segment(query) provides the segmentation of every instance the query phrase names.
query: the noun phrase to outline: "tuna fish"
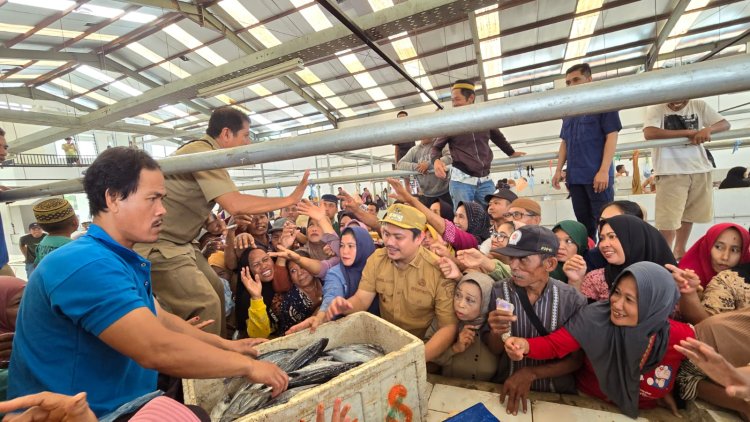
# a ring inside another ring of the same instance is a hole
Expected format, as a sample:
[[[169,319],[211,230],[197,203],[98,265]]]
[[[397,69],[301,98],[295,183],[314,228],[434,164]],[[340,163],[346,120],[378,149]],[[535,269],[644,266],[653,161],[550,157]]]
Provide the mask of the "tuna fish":
[[[311,384],[288,389],[284,392],[259,409],[263,409],[286,403],[293,397],[301,392],[318,386],[320,384]]]
[[[289,388],[313,384],[319,384],[327,381],[359,365],[359,363],[344,363],[332,361],[323,361],[312,364],[290,373]]]
[[[281,349],[272,351],[259,355],[257,359],[272,363],[277,364],[282,360],[288,358],[296,352],[296,349]]]
[[[244,377],[233,377],[231,378],[226,378],[223,382],[223,394],[219,401],[212,410],[210,416],[212,420],[219,420],[229,406],[233,398],[238,391],[249,386],[250,384]]]
[[[264,405],[271,400],[272,388],[257,384],[253,384],[237,392],[225,411],[220,420],[222,422],[232,421],[239,418]]]
[[[328,338],[321,338],[321,339],[301,348],[288,358],[281,361],[277,364],[282,370],[288,373],[296,370],[306,365],[310,362],[315,360],[322,352],[326,347],[328,343]]]
[[[332,357],[336,361],[346,363],[350,363],[354,362],[363,363],[385,355],[385,351],[380,346],[372,344],[355,344],[337,347],[326,351],[325,354]]]

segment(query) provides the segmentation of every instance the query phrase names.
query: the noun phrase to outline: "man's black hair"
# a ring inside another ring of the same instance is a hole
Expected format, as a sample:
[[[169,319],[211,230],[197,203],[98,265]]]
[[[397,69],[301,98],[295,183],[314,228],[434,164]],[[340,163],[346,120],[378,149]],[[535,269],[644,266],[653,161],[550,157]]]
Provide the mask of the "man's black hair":
[[[581,63],[572,66],[566,70],[566,76],[571,73],[578,71],[580,71],[581,74],[586,77],[591,77],[592,75],[591,68],[589,64],[585,63]]]
[[[423,232],[418,229],[414,228],[410,228],[412,229],[408,229],[412,234],[414,240]]]
[[[206,132],[206,134],[214,138],[218,137],[224,128],[228,128],[232,134],[237,134],[243,127],[245,122],[250,123],[250,118],[242,112],[232,107],[227,106],[216,109],[211,115]]]
[[[4,129],[0,128],[0,136],[5,136],[6,133]]]
[[[408,112],[404,110],[402,110],[397,113],[397,117],[400,117],[401,115],[408,116]]]
[[[642,207],[641,209],[640,205],[632,201],[626,200],[618,200],[607,203],[601,209],[602,212],[605,209],[610,206],[615,206],[619,208],[625,215],[630,215],[635,216],[641,219],[644,217]]]
[[[461,93],[464,97],[467,101],[468,100],[470,96],[475,95],[475,91],[465,88],[461,88]],[[474,84],[471,80],[460,79],[453,82],[454,85],[463,83],[465,84],[469,84],[473,86]]]
[[[622,164],[620,164],[616,166],[616,171],[619,172],[623,167],[624,169],[624,165]]]
[[[83,184],[89,202],[90,214],[95,217],[100,213],[106,211],[106,195],[115,198],[125,199],[137,190],[141,170],[160,170],[160,165],[144,151],[126,147],[113,147],[102,152],[85,172]]]
[[[75,229],[77,228],[76,220],[77,216],[73,215],[61,221],[53,223],[39,223],[39,226],[46,232],[51,234],[56,233],[60,233],[72,228]]]

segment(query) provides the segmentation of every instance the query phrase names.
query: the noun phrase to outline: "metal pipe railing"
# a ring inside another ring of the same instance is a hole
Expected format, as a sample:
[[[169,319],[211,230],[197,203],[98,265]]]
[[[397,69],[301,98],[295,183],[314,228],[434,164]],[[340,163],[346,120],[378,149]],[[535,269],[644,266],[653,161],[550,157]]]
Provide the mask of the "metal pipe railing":
[[[587,84],[514,97],[424,115],[354,127],[314,133],[241,147],[167,158],[160,161],[164,173],[171,174],[266,163],[329,153],[349,151],[431,137],[446,136],[481,130],[547,121],[569,116],[616,110],[746,90],[750,90],[750,55],[738,55],[685,66],[600,81]],[[80,179],[65,182],[24,188],[0,193],[0,201],[7,201],[81,191]]]
[[[367,174],[344,175],[326,178],[310,179],[311,184],[343,183],[376,180],[383,180],[387,178],[397,178],[417,174],[417,171],[389,171]],[[514,158],[499,159],[492,162],[491,171],[513,170],[518,164],[535,163],[543,163],[557,159],[557,153],[543,153]],[[708,148],[732,146],[737,139],[742,144],[750,144],[750,128],[724,132],[712,135],[712,142],[705,144]],[[689,144],[688,138],[673,138],[659,140],[634,142],[618,145],[616,151],[621,152],[633,151],[637,149],[650,149],[654,147],[676,146]],[[296,186],[299,182],[295,180],[239,186],[239,190],[257,190]],[[741,140],[736,138],[747,138]]]

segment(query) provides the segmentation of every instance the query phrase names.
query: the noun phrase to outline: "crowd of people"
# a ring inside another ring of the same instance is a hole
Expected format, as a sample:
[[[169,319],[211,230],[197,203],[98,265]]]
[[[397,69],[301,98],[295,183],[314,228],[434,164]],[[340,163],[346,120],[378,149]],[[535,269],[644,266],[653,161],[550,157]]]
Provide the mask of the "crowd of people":
[[[0,280],[0,356],[9,368],[3,371],[9,402],[0,403],[0,411],[26,410],[35,414],[77,415],[79,421],[105,417],[138,420],[148,413],[170,415],[173,420],[206,420],[206,409],[182,405],[181,378],[243,377],[272,387],[274,396],[287,389],[288,377],[277,365],[255,359],[257,343],[309,329],[355,312],[371,312],[424,340],[427,369],[446,376],[501,383],[508,413],[526,412],[528,392],[584,393],[615,405],[632,418],[642,409],[663,405],[677,415],[686,400],[699,398],[750,416],[750,382],[743,366],[750,362],[750,349],[743,339],[749,330],[750,232],[736,223],[715,224],[689,250],[685,247],[692,224],[712,220],[711,183],[702,143],[730,124],[703,102],[692,100],[649,108],[643,130],[647,139],[689,137],[693,146],[658,148],[654,160],[657,177],[656,227],[650,225],[638,203],[614,200],[612,157],[621,125],[617,112],[567,118],[563,122],[558,164],[553,183],[558,186],[567,161],[567,182],[577,221],[562,220],[549,229],[542,226],[542,205],[490,180],[491,140],[509,156],[519,156],[499,130],[481,131],[398,146],[396,167],[415,171],[422,195],[414,195],[400,180],[388,179],[392,204],[368,191],[351,195],[341,188],[320,198],[303,199],[309,172],[288,197],[271,198],[240,194],[225,168],[164,176],[157,162],[141,150],[117,147],[105,150],[85,172],[84,185],[93,221],[84,234],[71,239],[79,223],[68,202],[56,197],[34,205],[35,221],[21,243],[29,276],[28,283],[8,275]],[[205,136],[180,147],[175,154],[192,154],[249,144],[249,117],[227,106],[213,111]],[[452,87],[452,105],[459,107],[475,102],[473,83],[461,80]],[[590,67],[577,64],[565,74],[568,86],[591,82]]]

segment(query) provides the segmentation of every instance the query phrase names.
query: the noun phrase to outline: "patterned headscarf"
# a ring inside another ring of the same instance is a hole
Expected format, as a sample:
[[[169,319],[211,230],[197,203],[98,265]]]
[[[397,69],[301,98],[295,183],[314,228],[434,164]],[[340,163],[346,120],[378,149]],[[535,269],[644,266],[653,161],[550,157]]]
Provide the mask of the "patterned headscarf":
[[[489,228],[491,223],[489,216],[483,207],[479,203],[473,202],[459,202],[458,207],[464,206],[468,222],[467,232],[477,238],[478,244],[480,244],[490,236]]]

